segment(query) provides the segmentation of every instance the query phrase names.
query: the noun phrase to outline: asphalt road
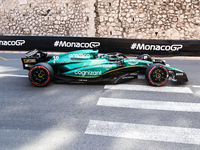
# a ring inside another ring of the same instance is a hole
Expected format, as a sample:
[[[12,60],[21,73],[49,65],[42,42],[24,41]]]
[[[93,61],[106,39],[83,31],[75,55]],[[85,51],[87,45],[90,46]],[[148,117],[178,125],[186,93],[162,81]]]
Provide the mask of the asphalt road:
[[[123,150],[127,149],[138,150],[172,150],[176,149],[187,150],[200,150],[200,80],[199,76],[200,72],[200,59],[168,58],[165,60],[172,66],[184,70],[187,74],[189,79],[188,83],[179,85],[175,84],[170,81],[163,87],[153,87],[147,84],[146,80],[142,76],[138,79],[135,79],[128,83],[116,85],[76,84],[63,84],[51,83],[49,86],[40,88],[32,85],[27,77],[28,71],[22,69],[22,64],[20,58],[24,56],[21,54],[0,54],[0,150],[82,150],[114,150],[118,149]]]

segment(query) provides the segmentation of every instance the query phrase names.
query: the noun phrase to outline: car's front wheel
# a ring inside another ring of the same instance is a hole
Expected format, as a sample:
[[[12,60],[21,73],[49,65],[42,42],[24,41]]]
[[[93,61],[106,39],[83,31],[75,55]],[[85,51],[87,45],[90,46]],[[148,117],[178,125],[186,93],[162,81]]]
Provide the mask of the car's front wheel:
[[[36,86],[45,86],[53,79],[54,75],[54,71],[53,69],[49,64],[45,63],[39,63],[35,65],[30,69],[29,74],[29,78],[32,84]]]
[[[153,64],[149,66],[148,66],[145,73],[145,76],[148,82],[152,85],[157,86],[161,86],[167,83],[167,82],[169,78],[169,72],[165,66],[161,64]]]

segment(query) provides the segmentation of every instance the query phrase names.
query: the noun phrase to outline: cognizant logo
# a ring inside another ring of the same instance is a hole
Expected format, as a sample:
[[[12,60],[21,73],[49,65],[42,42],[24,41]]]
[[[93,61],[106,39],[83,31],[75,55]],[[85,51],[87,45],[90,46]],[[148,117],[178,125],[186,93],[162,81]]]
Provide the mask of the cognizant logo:
[[[88,70],[90,71],[75,71],[75,75],[76,74],[83,76],[98,76],[102,74],[102,72],[100,71],[92,71]]]
[[[154,45],[144,44],[138,43],[134,43],[131,45],[131,49],[134,50],[139,50],[154,51],[178,51],[183,48],[183,45],[179,44],[167,45]]]
[[[79,48],[91,48],[100,46],[100,42],[74,42],[60,41],[55,41],[54,43],[54,47],[65,47],[72,48],[70,47]]]
[[[23,46],[21,45],[25,44],[25,40],[18,40],[8,41],[4,41],[6,40],[2,41],[0,39],[0,46]]]

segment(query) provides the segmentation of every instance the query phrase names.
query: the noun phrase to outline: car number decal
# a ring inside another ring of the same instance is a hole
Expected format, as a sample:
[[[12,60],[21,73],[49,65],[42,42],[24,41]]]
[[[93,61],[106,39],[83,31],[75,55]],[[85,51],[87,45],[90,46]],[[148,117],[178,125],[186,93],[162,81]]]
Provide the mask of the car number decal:
[[[53,56],[54,61],[55,60],[59,60],[59,56]]]

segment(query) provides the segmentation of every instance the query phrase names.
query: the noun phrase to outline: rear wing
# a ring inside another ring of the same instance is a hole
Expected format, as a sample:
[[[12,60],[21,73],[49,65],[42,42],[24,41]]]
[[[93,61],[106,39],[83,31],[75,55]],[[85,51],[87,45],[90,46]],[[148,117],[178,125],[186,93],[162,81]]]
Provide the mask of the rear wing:
[[[25,58],[21,58],[23,65],[23,69],[30,70],[30,68],[31,68],[36,64],[40,62],[45,62],[47,61],[46,57],[47,59],[47,53],[43,52],[39,50],[35,49],[35,50],[30,51],[25,54],[26,57]]]

